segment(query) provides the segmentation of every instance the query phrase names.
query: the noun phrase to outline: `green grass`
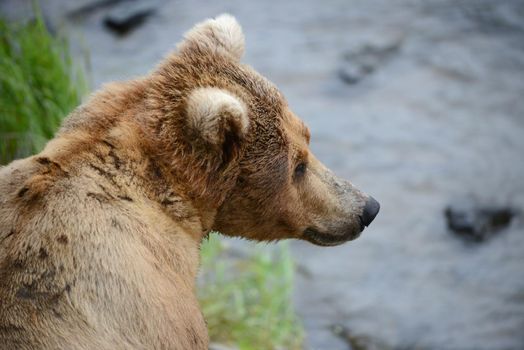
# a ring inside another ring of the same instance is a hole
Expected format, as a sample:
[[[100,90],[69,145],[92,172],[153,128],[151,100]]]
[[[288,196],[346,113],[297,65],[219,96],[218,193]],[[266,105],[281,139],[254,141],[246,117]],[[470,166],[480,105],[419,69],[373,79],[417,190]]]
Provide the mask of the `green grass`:
[[[293,282],[294,266],[286,245],[282,243],[274,247],[254,245],[254,254],[249,257],[236,258],[231,256],[232,251],[213,233],[202,247],[201,283],[203,287],[199,289],[199,296],[212,341],[233,344],[242,350],[261,349],[300,349],[303,336],[302,327],[294,311],[291,298]]]
[[[228,259],[229,250],[214,234],[202,246],[202,271],[199,295],[209,328],[211,341],[232,344],[243,350],[256,349],[299,349],[302,339],[302,328],[293,310],[291,296],[293,281],[293,264],[285,245],[276,247],[257,247],[253,256],[240,259]],[[49,35],[39,15],[36,20],[23,24],[13,24],[0,19],[0,164],[5,164],[14,159],[29,156],[40,151],[48,139],[52,138],[65,116],[81,102],[81,97],[88,91],[83,76],[74,65],[66,41]]]
[[[14,159],[24,157],[39,152],[47,140],[53,136],[65,116],[80,103],[82,97],[87,91],[86,84],[80,71],[74,67],[66,42],[49,34],[38,11],[34,11],[37,13],[35,20],[20,24],[9,23],[0,18],[0,164],[4,164]]]

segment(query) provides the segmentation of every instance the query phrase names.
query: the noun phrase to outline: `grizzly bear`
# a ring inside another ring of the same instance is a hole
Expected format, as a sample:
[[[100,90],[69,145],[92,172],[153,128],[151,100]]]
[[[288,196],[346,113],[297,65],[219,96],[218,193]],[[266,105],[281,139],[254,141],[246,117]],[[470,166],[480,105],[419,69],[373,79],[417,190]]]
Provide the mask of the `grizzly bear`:
[[[323,246],[333,246],[356,238],[378,213],[379,204],[346,181],[337,178],[312,155],[308,148],[311,134],[302,121],[295,116],[276,87],[240,61],[244,48],[244,38],[240,27],[232,16],[223,15],[196,25],[183,40],[149,75],[132,81],[109,84],[70,114],[53,140],[37,155],[13,162],[0,170],[0,349],[208,349],[208,334],[195,293],[200,243],[213,229],[227,235],[262,241],[298,238]]]

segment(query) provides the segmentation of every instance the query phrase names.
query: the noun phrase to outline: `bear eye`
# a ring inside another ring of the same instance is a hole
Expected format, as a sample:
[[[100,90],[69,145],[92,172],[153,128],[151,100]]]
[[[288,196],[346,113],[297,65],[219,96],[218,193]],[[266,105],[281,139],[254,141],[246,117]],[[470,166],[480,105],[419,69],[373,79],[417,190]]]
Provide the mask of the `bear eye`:
[[[295,177],[301,177],[305,174],[307,167],[305,163],[302,162],[298,164],[295,169]]]

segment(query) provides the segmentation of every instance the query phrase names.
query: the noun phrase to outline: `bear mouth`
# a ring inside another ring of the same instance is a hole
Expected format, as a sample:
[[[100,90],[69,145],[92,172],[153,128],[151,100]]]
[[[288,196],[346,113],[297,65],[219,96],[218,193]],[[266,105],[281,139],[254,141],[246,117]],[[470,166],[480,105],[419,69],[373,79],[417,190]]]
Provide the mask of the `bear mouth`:
[[[355,239],[359,237],[363,229],[356,232],[352,230],[348,230],[343,234],[333,234],[325,233],[321,232],[314,228],[311,227],[304,230],[303,235],[304,239],[314,244],[321,246],[336,246]]]

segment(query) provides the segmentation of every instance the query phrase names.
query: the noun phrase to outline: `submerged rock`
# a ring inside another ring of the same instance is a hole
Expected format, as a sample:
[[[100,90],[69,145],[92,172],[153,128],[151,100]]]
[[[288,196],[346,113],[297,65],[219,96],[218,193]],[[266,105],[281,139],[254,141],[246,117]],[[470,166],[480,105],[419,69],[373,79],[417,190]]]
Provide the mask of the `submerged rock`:
[[[453,233],[462,238],[470,241],[481,242],[508,226],[517,211],[509,206],[483,205],[478,203],[470,199],[462,199],[453,202],[445,208],[444,214],[447,220],[448,227]]]
[[[330,328],[333,334],[342,339],[349,346],[350,350],[387,350],[391,349],[391,347],[377,339],[368,336],[355,334],[347,327],[343,325],[339,324],[333,324]]]
[[[87,0],[81,1],[75,1],[76,8],[67,12],[66,17],[73,20],[79,20],[89,16],[98,11],[115,5],[121,2],[126,1],[131,1],[129,0],[93,0],[95,1]]]
[[[155,3],[139,1],[132,1],[123,3],[113,9],[104,19],[104,25],[113,32],[120,35],[124,35],[143,24],[147,18],[148,18],[156,12]]]
[[[338,74],[341,80],[349,84],[354,84],[358,82],[368,75],[375,71],[378,67],[386,63],[399,49],[401,45],[401,40],[399,40],[383,45],[375,45],[367,44],[358,48],[348,52],[343,55],[343,65],[338,69]]]

